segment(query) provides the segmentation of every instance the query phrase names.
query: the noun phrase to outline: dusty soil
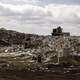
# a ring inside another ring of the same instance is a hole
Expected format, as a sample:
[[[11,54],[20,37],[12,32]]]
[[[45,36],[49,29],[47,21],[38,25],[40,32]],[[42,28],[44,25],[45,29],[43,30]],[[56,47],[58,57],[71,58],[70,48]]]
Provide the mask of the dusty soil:
[[[80,73],[59,73],[45,72],[35,72],[21,71],[11,71],[7,70],[9,71],[0,71],[0,80],[80,80]]]

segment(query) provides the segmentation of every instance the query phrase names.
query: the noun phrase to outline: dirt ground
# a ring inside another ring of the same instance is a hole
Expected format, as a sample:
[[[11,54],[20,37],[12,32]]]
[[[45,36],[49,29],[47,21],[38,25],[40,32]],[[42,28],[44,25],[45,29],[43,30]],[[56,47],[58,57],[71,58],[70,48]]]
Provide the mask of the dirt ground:
[[[61,74],[59,73],[44,72],[33,72],[19,71],[0,71],[0,80],[80,80],[80,73],[73,73],[75,74],[69,73],[66,74],[62,73]]]

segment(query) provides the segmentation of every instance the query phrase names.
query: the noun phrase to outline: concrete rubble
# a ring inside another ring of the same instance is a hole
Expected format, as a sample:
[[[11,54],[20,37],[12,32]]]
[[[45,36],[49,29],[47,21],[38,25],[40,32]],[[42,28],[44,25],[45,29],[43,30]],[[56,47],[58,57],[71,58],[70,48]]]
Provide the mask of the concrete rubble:
[[[5,59],[1,59],[4,61],[6,60],[4,57],[8,57],[10,59],[6,59],[9,60],[7,61],[6,62],[5,64],[7,63],[14,66],[19,64],[20,65],[22,64],[26,66],[24,67],[31,67],[29,66],[37,67],[41,67],[45,64],[53,64],[58,62],[57,58],[61,58],[71,56],[79,56],[80,58],[80,37],[78,36],[50,36],[52,35],[45,36],[31,35],[27,35],[27,37],[23,36],[23,39],[22,36],[24,34],[19,35],[21,36],[18,36],[18,41],[21,37],[22,41],[21,42],[19,41],[20,43],[15,42],[16,38],[15,41],[13,38],[13,42],[11,39],[11,44],[10,46],[6,46],[0,47],[0,57],[4,58]],[[41,64],[37,62],[39,61],[37,59],[38,57],[40,54],[42,61],[41,59]],[[15,35],[11,35],[13,36],[16,36],[17,34],[13,34]],[[6,65],[7,66],[9,67],[9,65]],[[18,35],[20,34],[18,32],[18,34]],[[3,63],[2,65],[4,65]]]

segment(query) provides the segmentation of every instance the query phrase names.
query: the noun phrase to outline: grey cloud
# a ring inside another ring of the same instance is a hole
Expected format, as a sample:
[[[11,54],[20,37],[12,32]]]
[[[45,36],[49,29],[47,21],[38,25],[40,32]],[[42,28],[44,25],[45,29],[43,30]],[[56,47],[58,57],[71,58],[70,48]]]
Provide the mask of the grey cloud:
[[[8,4],[21,5],[27,4],[40,5],[41,4],[41,0],[0,0],[0,2]]]
[[[56,5],[56,6],[55,8],[54,4],[51,5],[53,6],[47,5],[45,7],[37,5],[36,6],[32,5],[31,4],[31,9],[30,6],[25,8],[25,10],[21,10],[24,12],[19,11],[15,11],[12,9],[13,7],[14,6],[18,7],[16,5],[13,5],[12,8],[3,7],[6,5],[1,6],[0,4],[0,16],[4,17],[5,18],[0,18],[0,25],[1,27],[5,27],[9,29],[17,30],[18,31],[32,33],[42,34],[46,35],[44,34],[49,34],[51,33],[51,29],[55,26],[59,25],[63,26],[65,27],[63,27],[65,31],[70,31],[71,33],[76,35],[77,33],[79,36],[80,26],[80,11],[74,6],[71,7],[71,6]],[[70,8],[72,9],[70,11],[69,7]],[[77,7],[80,8],[80,6]],[[67,11],[67,12],[64,11],[68,10]]]

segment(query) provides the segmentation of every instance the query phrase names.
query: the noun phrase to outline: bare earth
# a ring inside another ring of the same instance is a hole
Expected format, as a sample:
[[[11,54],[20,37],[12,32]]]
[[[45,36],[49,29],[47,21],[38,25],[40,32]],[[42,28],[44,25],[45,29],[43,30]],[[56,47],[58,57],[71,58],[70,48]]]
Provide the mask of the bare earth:
[[[0,71],[0,80],[80,80],[80,73],[59,73],[45,72],[33,72],[19,71]]]

